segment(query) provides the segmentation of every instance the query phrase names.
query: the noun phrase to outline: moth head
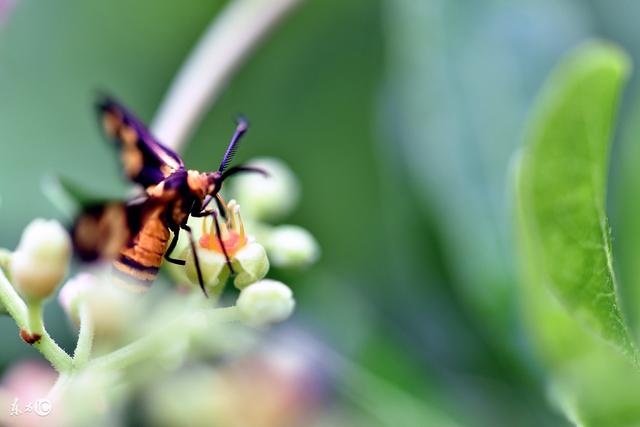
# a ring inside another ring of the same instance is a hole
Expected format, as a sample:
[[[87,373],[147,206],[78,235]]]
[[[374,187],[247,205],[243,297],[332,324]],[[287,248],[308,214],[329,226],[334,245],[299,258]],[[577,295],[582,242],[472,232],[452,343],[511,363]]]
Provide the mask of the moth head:
[[[222,187],[223,178],[221,172],[217,171],[215,172],[211,172],[207,173],[207,194],[215,196],[219,192]]]
[[[188,170],[187,180],[188,186],[192,193],[196,195],[200,198],[204,198],[208,194],[210,194],[211,181],[208,173],[201,173],[197,171],[193,170]]]

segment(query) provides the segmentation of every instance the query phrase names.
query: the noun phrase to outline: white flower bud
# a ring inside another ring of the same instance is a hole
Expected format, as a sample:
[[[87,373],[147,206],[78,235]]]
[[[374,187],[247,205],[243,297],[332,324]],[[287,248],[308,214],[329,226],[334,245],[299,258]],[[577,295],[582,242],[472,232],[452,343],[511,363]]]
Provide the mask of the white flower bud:
[[[137,308],[140,301],[137,296],[117,286],[105,282],[85,293],[82,298],[82,303],[86,305],[93,322],[96,336],[108,342],[118,341],[130,330],[134,319],[139,310]]]
[[[10,263],[10,273],[18,291],[27,299],[43,299],[52,294],[56,287],[62,280],[66,273],[71,251],[70,239],[65,229],[55,220],[36,219],[26,227],[16,250],[12,255]]]
[[[197,247],[198,260],[204,283],[208,291],[212,292],[214,295],[221,291],[229,275],[229,271],[226,265],[226,260],[223,254],[218,252],[200,247]],[[190,246],[183,251],[182,258],[186,260],[185,269],[186,276],[194,286],[199,286],[197,271],[193,254]]]
[[[232,259],[232,265],[237,275],[234,280],[234,284],[239,290],[250,284],[262,279],[267,273],[269,269],[269,261],[265,250],[263,246],[255,242],[251,242],[239,250]]]
[[[248,165],[259,167],[269,173],[268,177],[255,173],[238,175],[231,184],[232,193],[237,199],[247,217],[258,220],[277,220],[289,214],[298,202],[300,190],[296,177],[286,164],[275,158],[261,158],[250,161]]]
[[[267,238],[266,245],[270,259],[275,266],[285,268],[301,268],[306,267],[312,264],[319,258],[320,252],[319,246],[314,237],[308,231],[301,227],[292,225],[282,225],[274,228]]]
[[[291,289],[284,284],[275,280],[265,279],[250,285],[242,290],[237,301],[237,307],[245,321],[249,324],[255,326],[260,326],[285,320],[292,314],[295,304]]]
[[[68,317],[75,323],[79,324],[79,317],[78,308],[79,304],[85,297],[87,293],[101,285],[99,279],[93,275],[88,273],[79,273],[63,285],[58,295],[58,301]]]

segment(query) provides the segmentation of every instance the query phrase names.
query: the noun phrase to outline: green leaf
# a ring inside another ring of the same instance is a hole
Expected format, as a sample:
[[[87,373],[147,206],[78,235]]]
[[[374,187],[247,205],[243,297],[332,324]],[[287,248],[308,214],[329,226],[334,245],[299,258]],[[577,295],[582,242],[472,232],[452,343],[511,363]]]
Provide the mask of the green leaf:
[[[618,301],[611,249],[610,229],[605,211],[607,170],[612,130],[621,88],[628,74],[629,62],[624,53],[610,45],[593,42],[578,49],[560,64],[547,83],[534,111],[518,176],[521,222],[521,236],[526,249],[524,264],[535,285],[548,287],[569,314],[589,329],[615,346],[638,364],[637,350],[629,335]]]

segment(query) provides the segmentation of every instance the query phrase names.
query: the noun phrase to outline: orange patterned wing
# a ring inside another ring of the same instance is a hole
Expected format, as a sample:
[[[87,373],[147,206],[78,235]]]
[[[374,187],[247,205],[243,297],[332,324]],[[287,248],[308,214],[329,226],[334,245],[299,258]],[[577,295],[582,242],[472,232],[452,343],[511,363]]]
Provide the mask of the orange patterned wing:
[[[111,138],[120,151],[125,173],[130,180],[145,187],[157,184],[177,170],[184,168],[183,162],[178,154],[159,143],[146,128],[143,123],[124,107],[112,98],[108,97],[102,97],[97,104],[97,108],[105,133]]]

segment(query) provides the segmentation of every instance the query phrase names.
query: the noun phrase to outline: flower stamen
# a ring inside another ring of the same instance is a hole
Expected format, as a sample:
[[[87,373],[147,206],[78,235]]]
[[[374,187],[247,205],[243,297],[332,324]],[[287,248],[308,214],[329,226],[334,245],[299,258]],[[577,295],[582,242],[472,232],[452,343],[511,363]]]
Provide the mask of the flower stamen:
[[[202,222],[202,226],[203,234],[199,242],[201,247],[223,253],[220,241],[221,240],[229,256],[232,257],[249,242],[248,241],[240,214],[240,207],[235,200],[231,200],[227,205],[227,211],[229,214],[227,220],[219,223],[220,239],[218,237],[215,223],[212,221],[207,230],[207,226],[206,217]]]

